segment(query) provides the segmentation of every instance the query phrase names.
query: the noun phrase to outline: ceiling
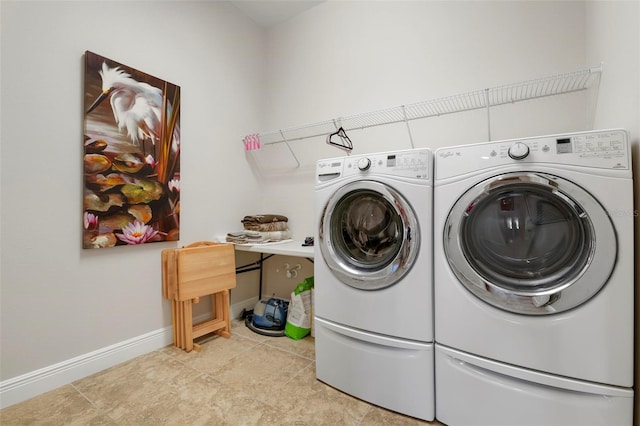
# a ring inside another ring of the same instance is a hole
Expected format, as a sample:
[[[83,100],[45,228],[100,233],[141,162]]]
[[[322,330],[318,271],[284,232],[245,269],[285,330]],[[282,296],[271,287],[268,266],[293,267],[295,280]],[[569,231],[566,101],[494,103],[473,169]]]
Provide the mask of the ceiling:
[[[257,1],[236,0],[230,2],[263,28],[268,29],[326,1],[326,0],[315,1],[313,0],[293,0],[283,1],[285,0],[275,1],[271,0]]]

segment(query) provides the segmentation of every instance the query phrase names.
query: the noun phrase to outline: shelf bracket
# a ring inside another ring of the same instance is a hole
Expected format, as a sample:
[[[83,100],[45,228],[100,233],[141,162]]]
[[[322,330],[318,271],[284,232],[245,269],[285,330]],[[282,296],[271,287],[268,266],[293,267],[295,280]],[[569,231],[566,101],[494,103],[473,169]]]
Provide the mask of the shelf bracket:
[[[485,98],[487,117],[487,141],[491,141],[491,127],[490,106],[490,101],[489,94],[490,90],[491,89],[487,88],[483,91],[485,91]]]
[[[406,125],[410,141],[411,146],[411,150],[415,148],[414,142],[411,131],[408,119],[407,118],[406,109],[405,105],[402,105],[402,110],[404,121]]]
[[[292,149],[290,145],[288,140],[285,138],[284,133],[281,129],[280,132],[279,130],[280,134],[289,151],[293,157],[297,164],[298,169],[299,168],[301,164],[298,158]]]

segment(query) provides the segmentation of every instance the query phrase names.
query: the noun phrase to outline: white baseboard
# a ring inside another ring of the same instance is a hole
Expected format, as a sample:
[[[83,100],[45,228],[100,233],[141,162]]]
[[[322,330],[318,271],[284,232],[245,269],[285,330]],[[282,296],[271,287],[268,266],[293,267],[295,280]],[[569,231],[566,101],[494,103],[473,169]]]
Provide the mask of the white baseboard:
[[[89,353],[0,382],[0,409],[16,404],[85,377],[147,353],[160,349],[173,343],[173,332],[172,327],[167,327]],[[230,306],[230,314],[232,319],[239,318],[244,310],[252,310],[258,301],[258,296],[235,303]],[[195,323],[209,319],[206,314],[194,318]]]
[[[85,354],[17,377],[0,382],[0,409],[13,405],[54,389],[147,353],[163,348],[173,343],[173,334],[172,327],[167,327]]]

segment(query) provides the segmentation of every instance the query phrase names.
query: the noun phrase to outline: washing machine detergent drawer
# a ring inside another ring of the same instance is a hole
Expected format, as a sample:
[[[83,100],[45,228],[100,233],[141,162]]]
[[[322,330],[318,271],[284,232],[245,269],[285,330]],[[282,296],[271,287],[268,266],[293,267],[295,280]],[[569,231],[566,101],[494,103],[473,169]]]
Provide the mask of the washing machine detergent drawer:
[[[316,317],[314,321],[316,354],[316,375],[318,379],[348,394],[393,411],[428,421],[434,420],[435,409],[434,394],[434,358],[433,345],[383,336],[356,330]]]
[[[436,344],[435,353],[436,375],[436,418],[447,425],[500,426],[526,425],[539,426],[632,425],[634,392],[630,389],[596,384],[547,374],[500,363]]]

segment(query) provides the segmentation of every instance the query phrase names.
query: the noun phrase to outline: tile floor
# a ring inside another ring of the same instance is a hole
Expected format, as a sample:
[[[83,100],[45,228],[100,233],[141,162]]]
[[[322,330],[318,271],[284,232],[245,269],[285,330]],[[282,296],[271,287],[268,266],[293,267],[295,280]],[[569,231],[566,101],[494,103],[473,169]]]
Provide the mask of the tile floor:
[[[247,329],[241,321],[234,321],[231,339],[205,336],[201,342],[202,351],[187,353],[172,346],[144,355],[0,411],[0,422],[3,426],[18,425],[269,425],[442,425],[438,422],[428,423],[379,408],[334,389],[315,379],[315,357],[314,340],[310,337],[297,341],[284,337],[268,337],[259,335]]]

